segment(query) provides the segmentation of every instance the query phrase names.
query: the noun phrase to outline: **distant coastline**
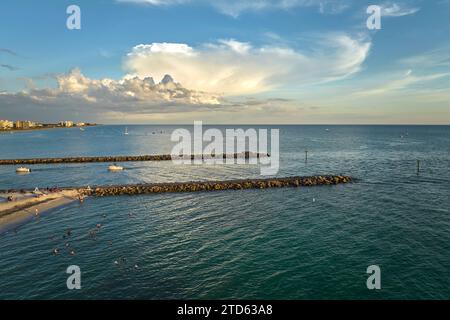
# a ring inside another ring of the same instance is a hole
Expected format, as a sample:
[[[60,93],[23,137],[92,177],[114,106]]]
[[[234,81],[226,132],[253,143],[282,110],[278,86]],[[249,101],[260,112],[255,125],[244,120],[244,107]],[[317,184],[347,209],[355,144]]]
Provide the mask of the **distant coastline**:
[[[63,126],[59,124],[44,124],[40,126],[31,127],[25,128],[0,128],[0,133],[15,132],[27,131],[42,130],[53,129],[74,128],[81,128],[94,126],[98,126],[98,124],[94,123],[86,123],[85,125],[79,126],[73,125],[75,126]]]

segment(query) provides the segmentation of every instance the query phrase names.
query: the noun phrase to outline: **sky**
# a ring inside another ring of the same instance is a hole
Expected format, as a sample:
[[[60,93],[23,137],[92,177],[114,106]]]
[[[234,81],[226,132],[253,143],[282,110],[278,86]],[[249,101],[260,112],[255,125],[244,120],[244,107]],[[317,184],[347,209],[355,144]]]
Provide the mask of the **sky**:
[[[361,0],[74,0],[40,0],[2,1],[0,13],[0,119],[25,119],[46,122],[65,120],[106,123],[155,123],[162,124],[203,122],[222,124],[450,124],[450,0],[369,1]],[[366,22],[370,15],[366,12],[369,5],[379,5],[382,13],[380,30],[368,30]],[[69,5],[77,5],[81,11],[81,29],[69,30],[66,23],[70,15],[66,11]]]

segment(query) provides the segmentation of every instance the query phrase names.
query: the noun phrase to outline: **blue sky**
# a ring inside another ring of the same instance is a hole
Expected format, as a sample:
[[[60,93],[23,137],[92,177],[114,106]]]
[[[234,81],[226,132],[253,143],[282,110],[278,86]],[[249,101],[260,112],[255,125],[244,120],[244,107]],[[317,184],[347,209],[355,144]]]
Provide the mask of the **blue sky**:
[[[174,123],[198,120],[214,123],[447,123],[450,119],[450,0],[375,1],[307,0],[215,0],[160,0],[30,1],[4,1],[0,16],[0,118],[28,118],[42,121],[66,118],[107,123]],[[375,31],[366,29],[367,7],[370,3],[383,7],[382,29]],[[76,3],[81,9],[82,30],[67,30],[66,25],[66,7]],[[165,74],[170,74],[175,82],[158,83]],[[152,76],[155,83],[143,80]]]

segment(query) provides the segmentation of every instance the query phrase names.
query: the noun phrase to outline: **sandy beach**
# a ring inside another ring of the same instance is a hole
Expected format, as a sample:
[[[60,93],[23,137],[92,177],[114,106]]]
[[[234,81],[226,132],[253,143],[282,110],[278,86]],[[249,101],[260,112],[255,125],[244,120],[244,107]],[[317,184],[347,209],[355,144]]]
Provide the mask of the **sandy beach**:
[[[15,193],[0,193],[0,230],[16,225],[32,217],[42,213],[50,209],[67,204],[74,201],[78,200],[78,190],[63,190],[56,192],[43,192],[39,191],[37,192]],[[8,201],[8,197],[12,197],[14,201]]]

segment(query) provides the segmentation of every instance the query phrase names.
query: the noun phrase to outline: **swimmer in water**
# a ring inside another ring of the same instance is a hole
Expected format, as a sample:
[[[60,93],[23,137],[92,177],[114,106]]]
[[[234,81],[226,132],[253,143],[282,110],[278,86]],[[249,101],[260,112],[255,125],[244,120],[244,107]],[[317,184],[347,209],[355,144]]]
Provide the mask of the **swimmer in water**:
[[[94,231],[90,231],[89,233],[89,237],[93,240],[95,241],[96,239],[96,234],[95,229]]]

